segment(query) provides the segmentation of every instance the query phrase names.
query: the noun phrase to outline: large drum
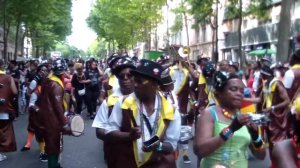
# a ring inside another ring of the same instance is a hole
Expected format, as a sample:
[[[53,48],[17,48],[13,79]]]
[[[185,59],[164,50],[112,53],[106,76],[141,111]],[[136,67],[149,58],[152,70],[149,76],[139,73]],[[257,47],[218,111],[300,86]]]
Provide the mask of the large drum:
[[[84,130],[84,122],[83,118],[79,115],[75,114],[77,115],[68,115],[67,118],[68,124],[71,130],[73,136],[77,137],[82,135]]]
[[[181,126],[180,135],[180,141],[182,142],[187,141],[191,139],[192,139],[192,127],[190,126]]]

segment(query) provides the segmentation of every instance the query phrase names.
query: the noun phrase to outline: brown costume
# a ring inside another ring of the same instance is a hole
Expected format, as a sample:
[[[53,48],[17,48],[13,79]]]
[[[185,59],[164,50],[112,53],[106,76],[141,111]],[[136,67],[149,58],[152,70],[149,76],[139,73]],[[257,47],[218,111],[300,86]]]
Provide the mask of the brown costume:
[[[45,150],[48,155],[58,155],[60,152],[60,147],[62,132],[63,127],[65,123],[64,111],[63,100],[64,92],[64,88],[57,82],[47,78],[42,84],[42,89],[41,94],[37,103],[38,107],[40,107],[40,110],[38,114],[40,131],[41,130],[43,131],[43,135],[45,142]]]
[[[2,85],[0,89],[0,98],[5,99],[5,103],[2,105],[0,105],[0,113],[4,112],[9,114],[9,120],[0,120],[0,152],[9,152],[16,151],[16,144],[13,126],[13,121],[16,115],[16,113],[12,105],[13,103],[13,99],[14,95],[11,89],[10,90],[11,84],[11,79],[12,77],[10,75],[0,74],[0,82]]]
[[[133,148],[133,142],[118,142],[117,146],[114,146],[118,148],[118,151],[115,150],[114,152],[118,153],[118,157],[114,157],[115,164],[112,168],[123,168],[125,164],[129,168],[137,168],[137,166],[135,160]],[[145,168],[176,168],[175,158],[175,154],[174,153],[166,154],[154,152],[153,153],[151,157],[145,164],[140,167]],[[123,132],[130,132],[131,128],[131,117],[129,114],[133,112],[130,110],[124,110],[123,108],[122,113],[123,113],[122,126],[120,127],[120,131]],[[165,120],[166,127],[167,129],[168,125],[169,121]],[[164,135],[161,137],[164,137],[165,133],[161,134]],[[113,156],[115,155],[111,155],[109,156]],[[163,141],[162,138],[161,141]]]
[[[271,122],[268,123],[266,127],[266,131],[270,145],[270,149],[272,150],[273,145],[277,142],[284,140],[288,138],[288,130],[287,132],[288,122],[286,110],[285,108],[280,108],[282,109],[274,109],[276,110],[270,112],[270,116]],[[270,87],[274,88],[275,86],[275,89],[269,89],[269,90],[273,96],[272,97],[272,103],[270,104],[275,105],[280,103],[283,101],[280,96],[281,93],[279,92],[278,85],[281,85],[282,88],[283,86],[282,82],[278,80],[274,82],[274,84]],[[270,108],[266,106],[267,102],[266,104],[267,101],[265,96],[263,96],[264,108]]]

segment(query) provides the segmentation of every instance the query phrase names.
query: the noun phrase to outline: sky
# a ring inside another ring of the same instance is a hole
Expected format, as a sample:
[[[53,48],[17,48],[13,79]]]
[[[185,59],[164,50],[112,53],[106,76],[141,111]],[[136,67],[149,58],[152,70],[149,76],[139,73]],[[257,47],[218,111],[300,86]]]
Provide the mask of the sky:
[[[87,22],[86,24],[86,19],[89,15],[92,5],[93,0],[73,0],[72,3],[73,3],[72,10],[72,16],[73,20],[72,25],[72,35],[68,36],[67,40],[69,44],[78,48],[86,51],[90,45],[97,37],[96,33],[88,27]]]

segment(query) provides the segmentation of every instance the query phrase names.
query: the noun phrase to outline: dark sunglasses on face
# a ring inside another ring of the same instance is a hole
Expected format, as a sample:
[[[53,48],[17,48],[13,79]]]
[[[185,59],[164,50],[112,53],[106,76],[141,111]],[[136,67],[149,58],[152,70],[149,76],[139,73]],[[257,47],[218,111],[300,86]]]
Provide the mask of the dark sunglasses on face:
[[[138,78],[134,78],[134,82],[138,84],[144,85],[150,82],[148,81],[150,80]]]
[[[124,74],[119,74],[118,73],[117,78],[122,80],[126,79],[130,79],[134,76],[132,74],[128,73],[122,73]]]

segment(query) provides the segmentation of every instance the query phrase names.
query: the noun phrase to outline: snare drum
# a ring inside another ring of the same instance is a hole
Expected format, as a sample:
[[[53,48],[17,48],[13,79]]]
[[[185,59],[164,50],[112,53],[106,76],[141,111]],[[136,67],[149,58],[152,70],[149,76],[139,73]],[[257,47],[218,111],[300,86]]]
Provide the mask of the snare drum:
[[[71,130],[73,136],[77,137],[82,135],[84,130],[84,122],[83,118],[79,115],[75,114],[77,115],[68,115],[67,118],[68,124]]]
[[[180,141],[182,142],[187,141],[191,139],[192,139],[192,127],[190,126],[181,126],[180,135]]]

